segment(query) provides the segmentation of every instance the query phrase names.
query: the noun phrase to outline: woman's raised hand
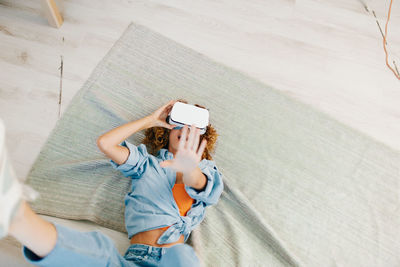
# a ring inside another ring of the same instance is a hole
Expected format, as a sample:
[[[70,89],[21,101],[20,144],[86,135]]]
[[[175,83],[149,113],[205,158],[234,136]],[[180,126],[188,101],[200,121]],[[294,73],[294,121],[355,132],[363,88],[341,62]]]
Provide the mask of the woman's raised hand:
[[[177,151],[174,159],[161,162],[160,165],[162,167],[171,167],[176,171],[185,174],[190,174],[197,167],[199,162],[201,161],[201,157],[206,147],[207,142],[204,138],[199,147],[200,135],[200,130],[192,124],[188,139],[187,136],[188,126],[186,125],[182,128],[182,132]]]
[[[171,100],[166,104],[161,107],[152,113],[150,116],[152,119],[152,127],[163,127],[168,129],[172,129],[176,126],[174,125],[168,124],[166,121],[166,119],[173,106],[177,100]]]

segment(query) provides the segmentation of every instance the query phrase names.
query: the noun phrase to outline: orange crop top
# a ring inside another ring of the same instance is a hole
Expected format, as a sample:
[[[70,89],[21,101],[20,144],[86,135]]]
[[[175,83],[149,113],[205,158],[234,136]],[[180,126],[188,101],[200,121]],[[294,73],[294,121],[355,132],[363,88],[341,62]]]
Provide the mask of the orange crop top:
[[[181,183],[182,184],[175,184],[173,188],[172,189],[173,196],[178,207],[181,216],[185,216],[190,209],[194,201],[187,193],[185,189],[185,184]],[[166,230],[169,226],[161,228],[160,229]]]

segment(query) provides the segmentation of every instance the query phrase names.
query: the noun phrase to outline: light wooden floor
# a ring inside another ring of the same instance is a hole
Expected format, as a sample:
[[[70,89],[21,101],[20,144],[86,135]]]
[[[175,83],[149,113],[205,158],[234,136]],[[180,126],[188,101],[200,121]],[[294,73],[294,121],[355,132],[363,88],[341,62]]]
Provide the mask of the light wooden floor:
[[[9,150],[19,177],[24,178],[59,117],[60,71],[61,56],[63,63],[61,114],[97,64],[132,21],[142,24],[206,55],[218,61],[242,71],[328,114],[348,125],[371,136],[395,149],[400,150],[400,83],[385,65],[382,44],[382,36],[372,13],[373,9],[383,30],[390,0],[364,0],[369,11],[365,8],[360,0],[264,0],[176,1],[110,0],[106,1],[70,0],[61,2],[65,21],[60,29],[51,28],[41,13],[40,1],[10,0],[0,0],[0,115],[6,123]],[[388,42],[394,60],[400,65],[400,0],[393,0]]]

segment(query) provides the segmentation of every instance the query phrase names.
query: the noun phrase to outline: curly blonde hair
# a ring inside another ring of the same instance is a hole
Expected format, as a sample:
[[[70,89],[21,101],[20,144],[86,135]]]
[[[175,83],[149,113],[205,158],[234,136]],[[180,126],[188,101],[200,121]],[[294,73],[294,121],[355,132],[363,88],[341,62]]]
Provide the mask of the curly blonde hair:
[[[145,136],[142,143],[149,146],[154,152],[156,152],[163,148],[168,149],[169,143],[169,135],[171,130],[163,127],[152,127],[145,130]],[[200,135],[200,144],[204,138],[207,142],[206,147],[202,155],[201,159],[213,160],[212,159],[211,153],[213,153],[215,149],[215,145],[217,140],[218,134],[214,127],[210,124],[206,127],[206,132],[202,135]],[[185,99],[179,99],[176,101],[184,103],[188,103]],[[197,104],[195,106],[206,109],[205,107]]]

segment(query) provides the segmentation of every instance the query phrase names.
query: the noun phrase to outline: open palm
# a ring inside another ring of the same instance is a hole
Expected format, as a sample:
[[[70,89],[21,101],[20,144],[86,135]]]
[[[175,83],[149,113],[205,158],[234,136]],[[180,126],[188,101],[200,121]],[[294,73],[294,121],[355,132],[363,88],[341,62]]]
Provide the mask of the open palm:
[[[181,172],[185,174],[189,174],[197,167],[206,146],[207,141],[204,138],[202,142],[199,147],[200,135],[200,130],[193,125],[192,124],[191,128],[188,139],[187,137],[187,132],[189,126],[185,125],[182,130],[182,134],[179,143],[177,152],[174,159],[161,162],[160,165],[162,167],[169,167],[173,169],[178,172]]]

